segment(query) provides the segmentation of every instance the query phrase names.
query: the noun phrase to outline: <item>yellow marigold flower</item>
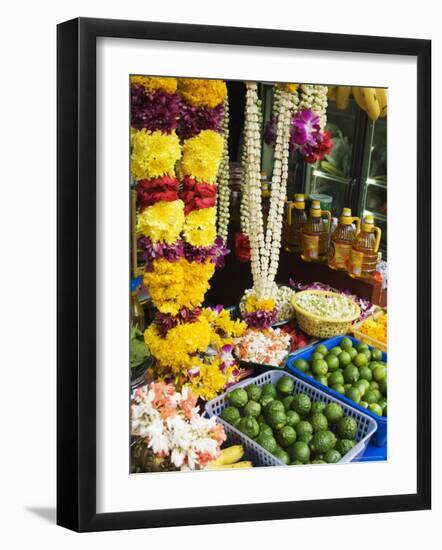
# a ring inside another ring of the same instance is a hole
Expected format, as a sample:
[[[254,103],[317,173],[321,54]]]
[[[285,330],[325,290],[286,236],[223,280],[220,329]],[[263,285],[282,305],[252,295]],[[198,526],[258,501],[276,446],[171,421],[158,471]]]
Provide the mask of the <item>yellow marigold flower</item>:
[[[213,108],[220,104],[225,98],[227,94],[227,88],[225,82],[221,80],[195,79],[189,79],[181,78],[178,82],[178,90],[185,101],[195,107],[204,107]]]
[[[183,176],[189,176],[199,181],[203,181],[208,183],[215,182],[219,167],[223,149],[223,137],[218,133],[212,130],[203,130],[197,135],[185,141],[183,145],[183,155],[180,167],[180,171]]]
[[[133,132],[131,137],[132,147],[131,164],[133,176],[135,180],[150,179],[166,175],[175,176],[175,165],[181,155],[181,148],[179,139],[175,132],[169,134],[165,134],[160,131],[149,132],[145,129]]]
[[[252,312],[260,310],[273,310],[276,306],[276,302],[272,299],[258,299],[255,294],[250,294],[246,299],[245,304],[245,308],[246,312]]]
[[[204,308],[202,313],[215,328],[220,330],[224,335],[234,337],[234,338],[242,336],[247,324],[239,319],[233,320],[231,318],[228,310],[224,309],[219,313],[209,308]],[[223,341],[222,345],[230,342]]]
[[[150,239],[155,243],[160,242],[164,242],[171,244],[177,240],[183,228],[185,220],[184,211],[184,203],[179,199],[174,201],[160,201],[149,207],[137,214],[137,230]]]
[[[136,76],[131,76],[131,84],[135,86],[136,85],[141,85],[145,87],[149,92],[155,92],[161,90],[167,93],[174,93],[177,88],[177,79],[168,77],[153,77],[134,75]]]
[[[213,244],[216,238],[216,209],[214,207],[191,211],[186,217],[183,230],[184,237],[187,242],[194,246],[209,246]]]
[[[280,89],[285,91],[295,93],[299,85],[294,83],[278,83],[277,85]]]

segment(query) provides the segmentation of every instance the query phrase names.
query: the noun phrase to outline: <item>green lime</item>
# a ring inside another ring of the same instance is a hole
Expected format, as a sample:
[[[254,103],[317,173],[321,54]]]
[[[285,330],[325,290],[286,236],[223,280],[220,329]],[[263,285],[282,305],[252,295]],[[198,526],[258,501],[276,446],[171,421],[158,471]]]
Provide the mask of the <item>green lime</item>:
[[[365,408],[368,408],[368,403],[366,401],[362,400],[359,403],[359,405]]]
[[[373,374],[371,369],[367,366],[362,366],[359,371],[361,379],[363,379],[369,382],[373,379],[372,378]]]
[[[260,431],[260,427],[255,417],[248,416],[248,417],[242,417],[236,427],[248,437],[252,439],[256,438]]]
[[[234,424],[240,417],[240,413],[237,407],[230,406],[228,407],[227,407],[222,411],[220,415],[222,419],[231,424]]]
[[[382,353],[379,349],[373,348],[371,351],[371,355],[373,360],[377,361],[381,361],[382,359]]]
[[[339,346],[334,346],[330,351],[330,353],[335,354],[333,355],[339,356],[339,354],[343,351],[341,347]]]
[[[353,346],[353,344],[350,338],[346,337],[345,337],[341,339],[340,346],[343,350],[348,351],[348,349],[352,348]]]
[[[256,439],[256,442],[260,445],[266,450],[272,454],[273,454],[277,447],[277,443],[275,439],[272,435],[264,434],[260,433]]]
[[[337,356],[331,353],[329,353],[329,354],[325,356],[325,363],[326,361],[328,367],[328,371],[332,372],[338,370],[339,368],[339,360]]]
[[[356,349],[352,347],[353,348],[349,348],[347,351],[349,354],[353,362],[354,357],[357,357],[355,356],[359,354],[358,353]]]
[[[379,383],[377,381],[373,380],[372,380],[369,385],[369,386],[371,390],[379,389]]]
[[[294,367],[302,372],[306,372],[309,368],[309,365],[307,361],[299,358],[294,361],[293,364]]]
[[[290,458],[287,452],[279,447],[278,446],[272,454],[282,462],[287,465],[289,464],[290,460]]]
[[[313,402],[311,408],[311,414],[320,413],[322,413],[324,410],[327,404],[321,401],[315,401],[317,402]]]
[[[239,408],[243,407],[247,404],[248,400],[248,396],[246,391],[242,388],[237,388],[227,394],[227,397],[231,406]]]
[[[312,370],[315,375],[320,376],[326,375],[328,371],[328,366],[327,362],[323,359],[317,359],[313,361],[312,366]]]
[[[317,432],[327,430],[328,428],[328,421],[326,416],[322,413],[316,413],[311,416],[310,421],[311,424],[313,429],[313,432]]]
[[[300,393],[295,395],[292,404],[292,410],[295,410],[301,416],[305,416],[310,412],[311,408],[311,400],[307,394]]]
[[[296,441],[295,443],[290,446],[289,451],[290,457],[292,461],[298,461],[304,464],[308,462],[310,458],[310,449],[308,445],[304,442],[300,441]]]
[[[343,385],[338,383],[339,384],[335,384],[331,385],[331,388],[338,393],[344,395],[345,393],[345,389]]]
[[[293,379],[289,376],[287,375],[283,375],[278,381],[276,386],[278,391],[282,394],[287,395],[288,395],[292,394],[294,387],[294,383]]]
[[[283,427],[286,423],[286,415],[284,411],[277,410],[270,413],[268,413],[267,418],[268,423],[270,427],[277,430]]]
[[[243,410],[244,416],[249,416],[257,418],[260,416],[261,412],[261,407],[260,403],[252,400],[249,400]]]
[[[265,408],[266,417],[270,413],[274,412],[279,411],[285,412],[285,408],[283,403],[281,402],[283,401],[275,400],[275,399],[268,403],[268,404]]]
[[[245,391],[247,392],[249,400],[257,401],[261,398],[262,392],[261,387],[258,386],[254,384],[248,384],[250,385],[246,386]]]
[[[377,400],[377,396],[374,391],[375,390],[370,389],[366,391],[366,392],[364,395],[364,401],[365,401],[369,404],[376,403],[378,399]]]
[[[358,368],[354,365],[351,364],[346,366],[343,372],[345,382],[351,384],[355,382],[359,379],[360,375]]]
[[[309,421],[304,420],[299,421],[295,426],[295,430],[298,437],[299,438],[306,434],[312,434],[313,432],[313,428]]]
[[[328,380],[326,375],[318,375],[320,376],[315,376],[315,379],[321,384],[328,386]]]
[[[361,392],[361,395],[362,397],[369,388],[369,382],[366,380],[361,378],[354,384]]]
[[[346,438],[338,440],[338,441],[335,447],[335,448],[341,455],[342,456],[346,455],[355,445],[356,443],[354,440],[350,439],[344,439]]]
[[[381,406],[377,403],[370,403],[368,406],[368,410],[373,413],[379,416],[382,416],[383,412],[383,410]]]
[[[286,412],[286,425],[294,427],[301,420],[299,415],[296,411],[292,410],[290,410]]]
[[[274,398],[273,396],[268,394],[263,394],[265,395],[262,395],[259,401],[259,402],[261,405],[262,409],[264,409],[264,411],[273,400],[274,402]]]
[[[368,360],[365,354],[363,353],[359,353],[354,357],[353,362],[357,367],[363,367],[368,364]]]
[[[375,380],[379,382],[381,379],[385,378],[387,374],[387,370],[386,367],[382,366],[378,366],[380,367],[375,368],[373,372],[373,376]]]
[[[347,391],[351,386],[352,388],[352,384],[350,383],[345,383],[344,386],[345,391]]]
[[[296,432],[294,428],[290,426],[285,426],[278,430],[276,436],[278,443],[284,448],[286,448],[295,442],[297,436]]]
[[[315,433],[310,443],[310,448],[312,452],[317,453],[325,453],[336,445],[337,440],[335,434],[328,430],[324,431],[320,431]]]
[[[294,396],[290,395],[288,395],[282,399],[282,402],[284,406],[286,412],[290,410],[292,402],[293,402]]]
[[[313,438],[313,434],[311,433],[305,433],[297,437],[297,441],[301,441],[307,443],[305,444],[309,444],[312,438]]]
[[[363,352],[361,351],[367,350],[369,349],[367,344],[362,342],[360,342],[355,346],[358,352]]]
[[[327,404],[325,408],[324,413],[327,419],[330,423],[335,423],[339,421],[343,416],[343,411],[342,406],[337,403],[332,402]]]
[[[352,387],[347,390],[345,395],[350,399],[353,401],[356,401],[354,402],[359,403],[361,399],[361,393],[359,389],[355,387]]]
[[[370,361],[368,365],[371,370],[374,371],[374,369],[380,366],[381,366],[379,362],[377,361]]]
[[[321,353],[323,356],[327,355],[328,351],[327,347],[324,344],[320,344],[315,347],[315,352]]]
[[[345,366],[351,363],[351,358],[348,352],[344,351],[342,351],[338,356],[339,362],[341,366]]]
[[[374,389],[372,390],[376,397],[376,402],[377,402],[382,399],[382,395],[379,389]]]
[[[354,439],[357,433],[358,426],[355,419],[349,416],[345,416],[339,420],[337,424],[337,432],[340,438],[347,439]]]
[[[371,352],[368,348],[367,350],[364,350],[360,353],[364,354],[367,360],[367,363],[371,361]]]
[[[383,396],[386,396],[387,394],[387,378],[385,377],[379,381],[379,390]]]
[[[330,372],[330,376],[328,380],[330,386],[332,386],[336,384],[344,384],[344,377],[340,369],[331,373]]]
[[[263,435],[269,436],[273,436],[273,431],[271,427],[267,424],[265,424],[261,423],[260,425],[259,436]]]
[[[262,386],[262,395],[270,395],[275,398],[277,395],[277,391],[275,386],[271,383],[267,383]]]
[[[312,365],[314,361],[318,360],[322,360],[324,357],[325,356],[321,353],[317,352],[313,352],[310,359],[310,362]]]
[[[312,466],[314,464],[326,464],[326,462],[324,460],[320,459],[315,459],[311,461]]]
[[[303,465],[303,463],[302,462],[298,460],[293,460],[295,461],[290,462],[290,465]]]
[[[335,449],[331,449],[325,453],[325,461],[328,463],[337,463],[342,457],[340,453]]]

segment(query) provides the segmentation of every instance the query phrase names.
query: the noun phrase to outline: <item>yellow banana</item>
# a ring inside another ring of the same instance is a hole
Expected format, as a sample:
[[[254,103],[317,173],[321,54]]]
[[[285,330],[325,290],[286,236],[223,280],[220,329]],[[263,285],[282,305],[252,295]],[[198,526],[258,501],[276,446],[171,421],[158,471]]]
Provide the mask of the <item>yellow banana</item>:
[[[229,468],[249,468],[253,467],[253,463],[250,461],[242,461],[226,466]]]
[[[388,92],[386,88],[376,88],[376,94],[378,101],[380,109],[380,113],[379,117],[383,119],[386,115],[387,117],[388,96]]]
[[[242,445],[234,445],[227,448],[221,450],[221,455],[214,461],[210,463],[210,466],[217,467],[223,467],[227,465],[230,465],[239,461],[243,457],[244,453],[244,449]]]
[[[337,86],[328,86],[327,98],[332,101],[336,101],[336,92]]]
[[[336,107],[339,109],[343,110],[347,109],[349,100],[349,98],[351,91],[351,87],[347,86],[337,86],[336,93]]]
[[[362,88],[362,93],[365,101],[366,107],[366,111],[369,118],[374,121],[378,119],[380,114],[380,107],[377,99],[376,92],[376,88]]]
[[[366,107],[365,100],[362,93],[362,88],[358,87],[353,87],[353,95],[357,104],[361,109],[365,111]]]

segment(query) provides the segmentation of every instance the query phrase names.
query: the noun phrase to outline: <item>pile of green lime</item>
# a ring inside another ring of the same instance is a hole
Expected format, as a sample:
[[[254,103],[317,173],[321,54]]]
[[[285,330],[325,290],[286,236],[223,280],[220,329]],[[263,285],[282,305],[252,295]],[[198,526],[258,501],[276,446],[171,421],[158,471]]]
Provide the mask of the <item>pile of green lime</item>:
[[[344,337],[338,346],[329,349],[323,344],[317,345],[309,361],[299,358],[294,361],[293,366],[304,373],[352,400],[378,416],[387,416],[387,364],[382,359],[382,352],[375,348],[369,348],[367,344],[360,342],[354,345],[350,338]]]
[[[358,425],[355,419],[345,415],[342,406],[333,402],[314,401],[305,393],[294,394],[294,380],[285,374],[275,384],[267,383],[260,387],[252,383],[244,387],[235,389],[228,394],[229,405],[221,412],[221,417],[286,464],[305,464],[336,463],[355,446]]]

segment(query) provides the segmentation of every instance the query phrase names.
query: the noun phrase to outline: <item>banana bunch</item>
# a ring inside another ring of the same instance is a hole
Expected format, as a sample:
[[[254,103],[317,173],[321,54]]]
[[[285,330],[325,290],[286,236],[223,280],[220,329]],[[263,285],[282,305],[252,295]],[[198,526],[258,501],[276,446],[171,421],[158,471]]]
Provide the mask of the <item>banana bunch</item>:
[[[207,467],[207,469],[211,470],[231,468],[248,468],[253,467],[253,463],[250,461],[241,461],[241,459],[244,455],[244,449],[242,445],[235,445],[221,450],[221,454],[216,460],[211,462]]]
[[[388,100],[387,89],[383,88],[354,87],[346,86],[328,86],[328,99],[336,102],[337,109],[347,109],[350,96],[353,95],[355,100],[359,107],[365,111],[370,119],[374,121],[379,118],[383,118],[387,116],[387,108]]]

